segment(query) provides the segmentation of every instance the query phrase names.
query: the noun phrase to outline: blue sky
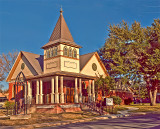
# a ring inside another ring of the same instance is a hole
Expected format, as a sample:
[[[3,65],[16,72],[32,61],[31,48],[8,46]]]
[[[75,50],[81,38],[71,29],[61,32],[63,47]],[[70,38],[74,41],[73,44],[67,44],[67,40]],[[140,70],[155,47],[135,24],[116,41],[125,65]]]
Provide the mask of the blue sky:
[[[0,54],[9,52],[13,50],[24,51],[30,52],[38,54],[43,54],[43,50],[40,48],[49,41],[49,38],[52,32],[60,14],[59,11],[60,11],[61,4],[64,12],[63,15],[65,19],[73,37],[75,42],[83,47],[80,51],[80,55],[81,54],[89,53],[97,50],[104,45],[108,32],[106,27],[110,24],[117,24],[124,20],[130,24],[131,24],[135,21],[139,21],[143,26],[150,26],[154,19],[160,18],[160,0],[0,0]]]

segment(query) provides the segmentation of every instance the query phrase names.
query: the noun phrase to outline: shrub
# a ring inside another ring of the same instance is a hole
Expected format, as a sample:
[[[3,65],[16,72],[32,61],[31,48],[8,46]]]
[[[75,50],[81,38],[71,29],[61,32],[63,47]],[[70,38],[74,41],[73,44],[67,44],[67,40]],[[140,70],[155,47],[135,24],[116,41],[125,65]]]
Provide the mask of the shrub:
[[[112,99],[113,97],[113,103],[116,105],[121,105],[119,104],[123,101],[122,100],[119,96],[111,96]]]
[[[7,109],[13,109],[15,104],[14,102],[7,101],[4,103],[4,107]]]

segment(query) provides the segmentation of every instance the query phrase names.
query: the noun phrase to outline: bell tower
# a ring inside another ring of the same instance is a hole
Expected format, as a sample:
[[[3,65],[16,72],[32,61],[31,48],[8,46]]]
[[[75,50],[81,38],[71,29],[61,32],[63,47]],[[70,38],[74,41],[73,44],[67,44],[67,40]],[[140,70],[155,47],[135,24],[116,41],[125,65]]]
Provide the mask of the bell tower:
[[[58,71],[62,71],[69,72],[78,73],[80,72],[79,59],[79,48],[81,48],[81,46],[77,45],[74,41],[72,36],[66,23],[64,19],[63,14],[62,8],[61,7],[60,14],[60,15],[55,27],[52,33],[48,43],[43,46],[42,49],[44,49],[44,73],[50,73]]]

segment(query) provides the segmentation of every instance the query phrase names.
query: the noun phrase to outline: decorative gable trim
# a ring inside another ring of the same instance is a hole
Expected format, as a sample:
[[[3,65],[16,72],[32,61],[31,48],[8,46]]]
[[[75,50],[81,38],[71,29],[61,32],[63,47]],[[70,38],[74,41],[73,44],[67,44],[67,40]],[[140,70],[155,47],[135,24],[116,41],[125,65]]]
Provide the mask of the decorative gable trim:
[[[81,70],[80,72],[83,71],[83,70],[85,67],[90,61],[94,56],[94,54],[96,58],[100,64],[101,67],[106,75],[107,76],[109,76],[105,67],[99,56],[97,52],[95,52],[87,62]]]
[[[19,63],[22,58],[22,52],[19,52],[19,53],[10,71],[7,77],[6,82],[12,81],[11,80],[11,78],[13,74]]]
[[[108,74],[103,62],[102,61],[99,56],[97,52],[95,52],[96,57],[98,61],[100,64],[100,65],[104,71],[107,77],[108,76],[110,75]]]
[[[85,67],[95,54],[94,53],[84,66],[81,70],[80,72],[83,71],[83,70]]]
[[[22,61],[22,55],[31,67],[33,71],[34,69],[34,73],[30,70],[33,75],[36,75],[34,74],[38,75],[37,74],[36,70],[34,68],[25,56],[22,51],[20,52],[19,53],[15,61],[15,62],[12,67],[10,71],[6,80],[6,82],[10,82],[13,75],[20,61],[21,59]]]

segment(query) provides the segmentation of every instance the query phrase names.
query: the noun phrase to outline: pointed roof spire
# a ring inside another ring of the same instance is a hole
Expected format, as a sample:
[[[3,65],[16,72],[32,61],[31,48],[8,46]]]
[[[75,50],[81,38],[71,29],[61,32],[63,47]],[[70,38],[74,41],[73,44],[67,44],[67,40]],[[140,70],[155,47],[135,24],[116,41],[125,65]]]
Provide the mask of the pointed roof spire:
[[[62,8],[62,4],[61,6],[60,14],[61,16],[63,12]]]
[[[49,40],[49,43],[48,43],[41,48],[43,48],[47,47],[56,43],[65,43],[69,45],[74,45],[79,47],[79,48],[82,46],[77,45],[74,41],[72,36],[67,25],[65,21],[62,13],[63,13],[62,7],[61,7],[59,19],[58,20],[55,27]]]
[[[60,14],[59,18],[55,27],[49,40],[49,41],[53,41],[59,39],[63,39],[71,41],[69,42],[74,42],[74,41],[67,25],[62,14],[63,13],[62,8],[61,6]]]

